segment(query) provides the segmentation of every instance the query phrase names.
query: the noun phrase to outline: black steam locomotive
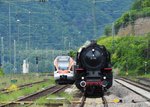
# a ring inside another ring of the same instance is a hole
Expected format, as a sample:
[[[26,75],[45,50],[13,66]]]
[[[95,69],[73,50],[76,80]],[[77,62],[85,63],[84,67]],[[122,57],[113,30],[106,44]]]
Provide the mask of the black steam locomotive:
[[[110,57],[110,53],[106,50],[105,46],[96,44],[96,41],[93,41],[85,43],[85,45],[81,47],[77,53],[76,61],[75,74],[76,81],[75,82],[76,87],[86,94],[87,95],[100,94],[98,95],[103,96],[104,92],[112,86],[112,82],[113,78],[111,64]]]

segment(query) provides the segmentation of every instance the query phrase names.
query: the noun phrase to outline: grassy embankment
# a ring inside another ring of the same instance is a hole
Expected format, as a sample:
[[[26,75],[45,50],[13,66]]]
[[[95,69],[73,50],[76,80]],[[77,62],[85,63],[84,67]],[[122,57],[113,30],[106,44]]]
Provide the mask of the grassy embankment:
[[[21,97],[22,96],[28,95],[37,91],[42,90],[42,89],[52,85],[54,85],[54,80],[52,77],[51,79],[43,83],[38,84],[34,85],[31,87],[23,88],[25,89],[15,91],[8,94],[4,94],[0,93],[0,103],[11,101],[13,101]]]
[[[38,74],[33,74],[29,73],[31,74],[24,74],[26,75],[22,74],[6,74],[2,76],[0,76],[0,81],[1,79],[0,84],[0,89],[9,87],[12,83],[11,81],[16,80],[18,81],[14,84],[17,85],[21,85],[29,83],[43,80],[45,77],[46,76],[41,76]]]
[[[125,36],[121,37],[119,36],[115,36],[113,40],[113,37],[103,37],[99,39],[98,38],[98,43],[106,46],[108,50],[112,53],[111,57],[112,59],[112,63],[114,68],[119,68],[119,75],[124,76],[128,73],[128,77],[129,76],[139,77],[137,76],[143,77],[150,78],[150,34],[143,36]]]

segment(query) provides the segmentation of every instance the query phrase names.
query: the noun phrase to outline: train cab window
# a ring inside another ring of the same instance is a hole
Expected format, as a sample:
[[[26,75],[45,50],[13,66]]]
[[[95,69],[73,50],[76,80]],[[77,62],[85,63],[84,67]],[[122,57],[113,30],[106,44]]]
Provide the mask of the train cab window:
[[[68,67],[64,66],[59,66],[59,68],[58,66],[59,70],[68,70]]]

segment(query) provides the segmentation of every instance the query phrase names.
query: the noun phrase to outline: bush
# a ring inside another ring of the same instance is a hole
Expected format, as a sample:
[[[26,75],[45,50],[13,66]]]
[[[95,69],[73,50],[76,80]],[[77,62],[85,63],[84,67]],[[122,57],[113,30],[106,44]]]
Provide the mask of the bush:
[[[130,9],[134,10],[138,10],[148,7],[150,7],[150,0],[136,0],[132,6],[132,8]]]
[[[113,35],[112,34],[112,30],[111,25],[107,25],[105,28],[104,33],[104,35],[109,36]]]
[[[3,70],[4,69],[0,68],[0,76],[3,76],[4,74]]]
[[[150,42],[148,45],[148,39],[150,38],[150,34],[146,36],[122,36],[124,37],[116,36],[114,37],[114,41],[112,37],[106,37],[100,38],[97,42],[99,43],[97,44],[105,45],[108,50],[112,53],[111,57],[113,66],[115,68],[120,68],[121,71],[126,72],[124,71],[129,71],[129,75],[132,74],[130,75],[136,74],[140,75],[144,73],[144,71],[145,67],[144,62],[147,62],[146,70],[150,69],[149,67],[150,61],[150,54],[148,50],[150,50],[150,49],[147,49],[150,44]],[[144,52],[142,51],[147,50]],[[150,73],[150,72],[146,72],[149,73]],[[126,73],[121,73],[124,74]],[[114,46],[114,50],[113,48]]]
[[[76,51],[71,50],[68,54],[70,57],[75,58],[76,56]]]

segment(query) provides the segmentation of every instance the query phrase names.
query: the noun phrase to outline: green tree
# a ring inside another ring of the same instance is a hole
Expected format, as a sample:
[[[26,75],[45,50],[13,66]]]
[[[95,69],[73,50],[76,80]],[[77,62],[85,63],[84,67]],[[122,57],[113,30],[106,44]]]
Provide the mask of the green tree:
[[[132,8],[130,9],[134,10],[138,10],[148,7],[150,7],[150,0],[136,0],[132,6]]]
[[[3,76],[4,74],[3,70],[4,69],[0,68],[0,76]]]
[[[131,9],[134,10],[138,10],[142,9],[142,1],[144,0],[136,0],[133,4]]]
[[[111,57],[113,66],[115,68],[119,68],[119,69],[124,72],[121,72],[122,74],[127,71],[129,71],[129,74],[132,75],[139,75],[144,74],[145,69],[150,69],[149,63],[150,65],[149,51],[148,44],[149,46],[147,39],[148,41],[150,37],[149,33],[147,36],[123,36],[125,37],[117,36],[113,37],[115,38],[109,37],[105,37],[98,39],[98,44],[103,45],[105,45],[108,50],[112,53]],[[112,50],[112,41],[114,41],[114,46],[115,48],[113,53]],[[147,62],[147,64],[145,67],[144,62]],[[148,70],[147,73],[150,73]]]
[[[107,26],[106,26],[104,31],[104,35],[109,36],[113,35],[112,34],[112,30],[110,25],[109,25]]]
[[[71,50],[68,54],[70,57],[75,58],[76,56],[76,51]]]

